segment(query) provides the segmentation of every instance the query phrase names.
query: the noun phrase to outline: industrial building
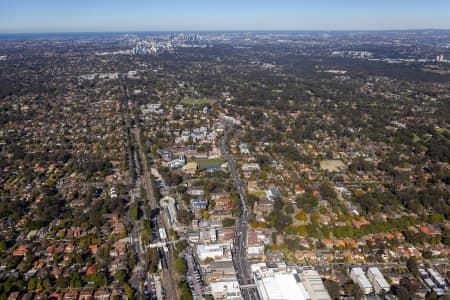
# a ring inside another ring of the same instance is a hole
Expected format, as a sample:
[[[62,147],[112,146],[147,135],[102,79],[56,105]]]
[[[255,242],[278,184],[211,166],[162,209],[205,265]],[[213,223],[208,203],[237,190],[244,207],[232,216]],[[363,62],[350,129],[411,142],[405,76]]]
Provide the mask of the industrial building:
[[[367,270],[367,276],[370,281],[373,285],[374,289],[376,293],[380,293],[383,291],[387,292],[390,290],[390,286],[379,269],[375,267],[372,267]]]
[[[350,274],[352,279],[355,283],[359,285],[363,293],[366,295],[370,294],[373,290],[373,286],[372,285],[360,267],[356,267],[351,269],[351,273]]]

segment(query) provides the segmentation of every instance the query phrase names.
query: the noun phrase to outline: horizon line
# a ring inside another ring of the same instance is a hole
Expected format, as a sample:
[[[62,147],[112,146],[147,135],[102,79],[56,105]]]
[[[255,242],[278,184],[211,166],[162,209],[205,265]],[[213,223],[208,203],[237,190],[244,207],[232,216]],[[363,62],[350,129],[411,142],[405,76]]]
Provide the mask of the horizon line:
[[[383,28],[385,29],[165,29],[143,30],[118,30],[96,31],[95,30],[89,31],[39,31],[33,32],[29,31],[13,32],[0,32],[1,35],[42,34],[88,34],[111,33],[166,33],[179,32],[177,33],[186,32],[377,32],[400,31],[422,31],[426,30],[435,31],[450,31],[450,28],[402,28],[404,29],[394,28],[389,29]]]

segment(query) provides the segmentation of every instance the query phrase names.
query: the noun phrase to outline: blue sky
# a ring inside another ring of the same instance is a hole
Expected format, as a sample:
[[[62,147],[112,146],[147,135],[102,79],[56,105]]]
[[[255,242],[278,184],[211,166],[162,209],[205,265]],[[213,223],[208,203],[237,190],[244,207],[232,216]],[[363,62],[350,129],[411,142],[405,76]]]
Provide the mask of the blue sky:
[[[145,0],[0,0],[0,33],[35,32],[75,32],[98,31],[205,30],[316,30],[393,29],[437,28],[450,29],[450,0],[375,0],[371,1],[361,0],[271,0],[167,0],[163,1]]]

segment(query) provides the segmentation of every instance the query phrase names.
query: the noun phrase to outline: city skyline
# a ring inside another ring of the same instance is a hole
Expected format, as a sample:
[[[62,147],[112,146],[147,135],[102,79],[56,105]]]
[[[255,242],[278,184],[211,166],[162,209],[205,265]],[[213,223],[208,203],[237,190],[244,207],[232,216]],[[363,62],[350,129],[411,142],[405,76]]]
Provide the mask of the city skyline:
[[[126,31],[173,31],[184,30],[188,31],[217,30],[394,30],[417,29],[450,29],[450,19],[446,12],[450,11],[450,3],[439,0],[427,1],[387,1],[356,1],[352,0],[336,3],[336,1],[323,0],[312,3],[308,1],[240,1],[235,0],[212,4],[207,1],[194,1],[186,2],[177,0],[168,2],[134,0],[125,2],[99,0],[91,1],[83,0],[69,3],[51,0],[46,0],[37,2],[28,0],[13,2],[0,0],[0,33],[40,33],[63,32],[103,32]]]

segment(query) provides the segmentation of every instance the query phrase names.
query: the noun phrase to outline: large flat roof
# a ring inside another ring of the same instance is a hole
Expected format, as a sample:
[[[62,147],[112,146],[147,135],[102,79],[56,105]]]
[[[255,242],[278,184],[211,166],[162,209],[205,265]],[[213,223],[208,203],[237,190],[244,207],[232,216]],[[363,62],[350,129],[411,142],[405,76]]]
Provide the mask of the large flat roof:
[[[281,273],[276,273],[271,276],[264,277],[259,280],[257,284],[259,285],[260,289],[264,291],[265,296],[264,299],[268,299],[275,300],[279,299],[292,300],[306,300],[311,298],[308,293],[305,289],[301,282],[296,279],[294,274],[290,272],[279,272]]]
[[[314,270],[302,270],[304,271],[300,273],[300,276],[305,287],[309,292],[312,300],[331,300],[331,297],[330,297],[326,288],[324,285],[322,280],[318,272]]]

